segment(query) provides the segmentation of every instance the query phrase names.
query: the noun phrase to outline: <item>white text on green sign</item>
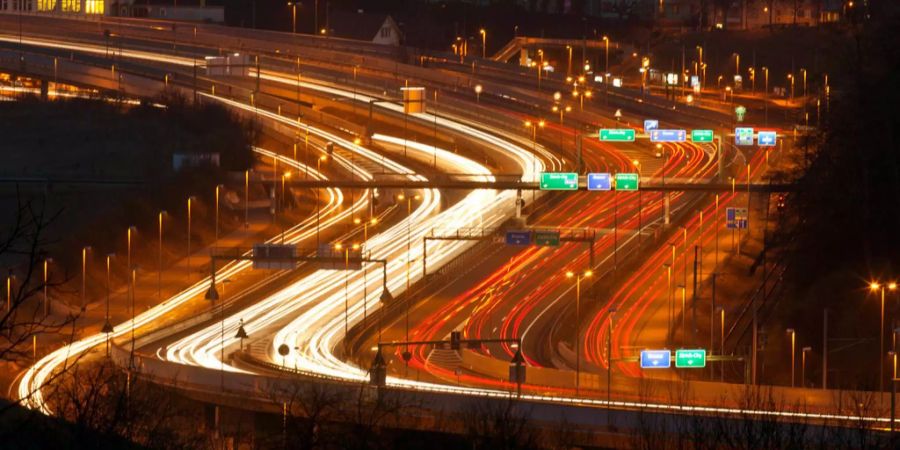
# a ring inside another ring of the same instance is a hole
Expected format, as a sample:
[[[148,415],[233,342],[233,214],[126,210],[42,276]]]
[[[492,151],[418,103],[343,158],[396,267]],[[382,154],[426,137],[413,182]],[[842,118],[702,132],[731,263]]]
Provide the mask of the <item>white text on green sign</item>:
[[[714,134],[713,130],[692,130],[691,134],[691,138],[693,142],[698,143],[708,143],[713,142],[714,138]]]
[[[706,365],[706,349],[683,349],[681,350],[676,350],[675,363],[676,368],[704,368]]]
[[[619,142],[635,142],[635,129],[601,129],[599,135],[600,141]]]
[[[639,174],[635,173],[618,173],[615,177],[615,182],[616,190],[627,191],[637,191],[639,188]]]
[[[560,245],[560,233],[557,231],[534,231],[535,245],[540,246],[551,246],[555,247]]]
[[[578,173],[556,172],[542,172],[540,178],[540,190],[578,190]]]

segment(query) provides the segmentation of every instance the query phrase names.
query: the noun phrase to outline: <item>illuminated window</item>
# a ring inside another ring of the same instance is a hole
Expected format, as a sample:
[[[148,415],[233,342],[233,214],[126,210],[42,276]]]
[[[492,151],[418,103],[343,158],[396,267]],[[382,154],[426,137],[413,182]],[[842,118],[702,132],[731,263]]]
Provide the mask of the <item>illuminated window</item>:
[[[85,6],[85,10],[86,14],[104,14],[104,0],[86,0]]]
[[[62,12],[80,12],[80,0],[62,0]]]
[[[56,5],[56,0],[38,0],[38,11],[51,11],[55,9]]]

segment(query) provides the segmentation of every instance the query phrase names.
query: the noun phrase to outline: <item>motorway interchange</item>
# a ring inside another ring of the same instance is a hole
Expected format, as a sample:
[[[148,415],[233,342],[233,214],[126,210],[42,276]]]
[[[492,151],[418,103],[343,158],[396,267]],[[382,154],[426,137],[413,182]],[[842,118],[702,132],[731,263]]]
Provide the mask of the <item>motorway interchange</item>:
[[[527,402],[573,408],[647,409],[667,413],[781,415],[789,420],[852,421],[860,418],[836,406],[835,393],[824,390],[772,387],[781,397],[806,404],[801,412],[740,409],[742,385],[756,379],[756,367],[726,344],[739,325],[726,315],[751,317],[734,298],[710,304],[709,282],[749,243],[768,226],[769,202],[753,195],[788,158],[793,133],[777,122],[748,133],[727,113],[684,106],[674,109],[647,101],[627,87],[595,96],[581,108],[563,109],[571,84],[551,79],[535,90],[533,75],[512,66],[489,64],[471,74],[468,66],[434,58],[433,66],[398,63],[399,57],[364,44],[269,33],[254,34],[208,25],[171,28],[131,19],[102,22],[36,18],[26,21],[21,35],[0,34],[4,55],[22,51],[35,76],[52,76],[134,97],[149,96],[163,89],[175,89],[202,102],[218,102],[294,145],[292,149],[255,148],[262,171],[272,172],[273,191],[284,172],[294,173],[286,194],[316,203],[315,212],[268,242],[346,258],[347,265],[318,266],[314,260],[278,274],[276,283],[257,272],[248,258],[216,264],[215,273],[104,333],[91,334],[48,354],[18,378],[14,391],[30,407],[50,412],[41,391],[59,369],[81,354],[102,358],[104,343],[111,338],[115,362],[164,384],[181,384],[212,395],[259,395],[259,383],[295,376],[323,383],[368,383],[373,361],[383,360],[387,388],[434,395],[504,398],[515,395]],[[206,58],[236,53],[253,55],[235,76],[210,75]],[[526,189],[441,189],[440,183],[453,178],[492,184],[512,177]],[[703,368],[651,369],[653,359],[675,367],[677,349],[704,353],[696,362]],[[408,87],[424,87],[424,108],[411,113],[401,94]],[[297,178],[302,172],[305,181],[351,180],[350,187],[307,188]],[[643,126],[647,118],[657,119],[665,130],[685,130],[661,137]],[[527,367],[524,380],[510,380],[511,360]],[[168,318],[178,310],[204,311],[193,319],[174,321]],[[881,427],[890,419],[880,412],[861,419]],[[665,182],[701,186],[696,191],[667,190]],[[592,178],[603,179],[602,193],[583,189]],[[560,178],[580,190],[546,188]],[[372,188],[385,180],[418,188]],[[461,338],[463,346],[406,343],[446,341]],[[528,242],[503,243],[518,231]],[[638,130],[623,141],[614,137],[621,130]],[[113,46],[97,29],[113,29]],[[657,189],[625,186],[626,178]],[[686,389],[691,394],[675,399],[671,393]]]

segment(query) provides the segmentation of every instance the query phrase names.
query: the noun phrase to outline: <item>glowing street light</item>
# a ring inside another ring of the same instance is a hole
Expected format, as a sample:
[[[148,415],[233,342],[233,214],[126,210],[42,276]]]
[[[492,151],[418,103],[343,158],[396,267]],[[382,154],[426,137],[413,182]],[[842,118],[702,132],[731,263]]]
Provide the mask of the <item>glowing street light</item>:
[[[796,338],[796,331],[792,328],[787,328],[786,333],[790,335],[791,343],[791,388],[795,387],[795,360]]]
[[[566,277],[571,279],[574,278],[576,282],[576,320],[574,344],[576,357],[576,376],[575,380],[576,394],[579,392],[580,386],[580,342],[581,344],[580,333],[581,328],[580,311],[581,283],[582,279],[592,277],[592,272],[589,268],[580,274],[576,274],[570,271],[566,272]]]
[[[482,58],[486,60],[486,31],[483,27],[479,32],[482,38]]]
[[[879,341],[880,345],[879,356],[879,392],[883,392],[884,388],[884,331],[885,321],[884,317],[885,303],[885,290],[895,291],[897,288],[897,283],[895,282],[882,283],[874,281],[869,284],[869,288],[871,292],[875,293],[880,291],[880,297],[881,301],[880,308],[880,324]]]

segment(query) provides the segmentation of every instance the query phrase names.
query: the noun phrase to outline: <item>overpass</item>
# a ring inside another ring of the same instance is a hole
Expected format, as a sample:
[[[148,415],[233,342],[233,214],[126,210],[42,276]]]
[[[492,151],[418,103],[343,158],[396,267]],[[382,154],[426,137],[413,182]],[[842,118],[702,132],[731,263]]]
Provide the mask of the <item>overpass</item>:
[[[507,62],[512,58],[521,52],[521,50],[531,48],[559,48],[564,49],[567,47],[582,49],[606,49],[608,41],[595,39],[564,39],[520,36],[512,39],[503,47],[494,54],[490,59],[499,62]],[[611,47],[618,49],[620,44],[616,44]]]
[[[293,179],[283,181],[286,185],[295,188],[308,188],[312,189],[325,188],[370,189],[374,188],[393,189],[446,189],[467,190],[482,189],[531,191],[541,190],[538,182],[532,181],[506,180],[488,181],[466,180],[456,180],[445,178],[423,181],[404,180],[405,179],[377,179],[372,181],[339,179],[313,180],[301,180]],[[653,182],[641,182],[640,191],[663,192],[728,192],[734,190],[745,192],[765,193],[790,192],[796,189],[796,185],[784,183],[749,183],[738,183],[734,184],[717,182],[710,183],[688,182]],[[580,182],[578,190],[587,191],[585,183]],[[271,184],[276,180],[263,178],[259,181]]]

